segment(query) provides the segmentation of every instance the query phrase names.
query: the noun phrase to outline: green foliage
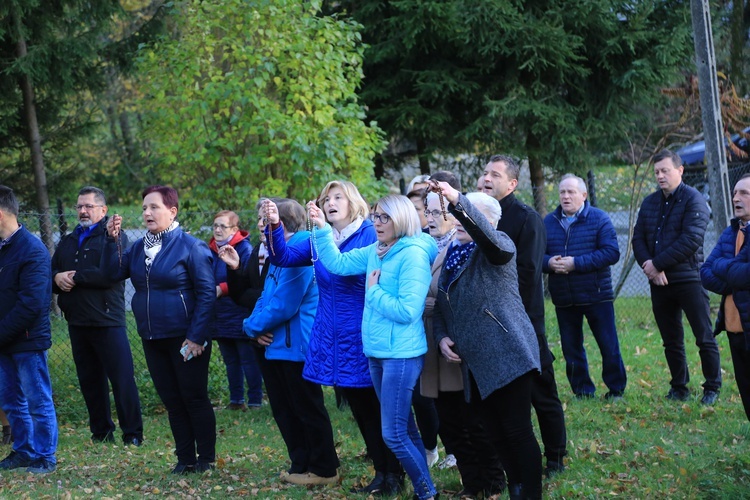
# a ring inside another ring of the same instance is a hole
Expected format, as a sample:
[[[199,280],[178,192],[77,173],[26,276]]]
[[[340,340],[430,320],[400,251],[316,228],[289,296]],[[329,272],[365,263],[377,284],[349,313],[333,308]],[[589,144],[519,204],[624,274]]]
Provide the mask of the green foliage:
[[[362,77],[362,46],[355,22],[317,15],[320,2],[298,2],[290,0],[230,0],[222,2],[187,1],[179,4],[175,16],[177,36],[143,48],[140,57],[141,88],[147,96],[140,103],[146,111],[143,135],[149,139],[155,160],[154,176],[177,187],[206,208],[248,205],[262,196],[282,196],[309,199],[316,197],[324,183],[335,178],[348,178],[368,195],[379,191],[371,176],[373,156],[384,146],[376,124],[364,124],[364,111],[354,94]]]
[[[669,83],[676,72],[689,64],[692,47],[688,3],[677,0],[626,1],[553,0],[515,1],[509,0],[399,1],[355,0],[329,3],[344,8],[364,26],[363,39],[370,45],[365,55],[365,84],[361,93],[372,117],[394,138],[407,139],[423,145],[419,154],[470,152],[484,154],[500,151],[540,159],[545,166],[564,167],[590,162],[592,157],[615,150],[632,131],[644,105],[652,105],[658,98],[658,88]]]

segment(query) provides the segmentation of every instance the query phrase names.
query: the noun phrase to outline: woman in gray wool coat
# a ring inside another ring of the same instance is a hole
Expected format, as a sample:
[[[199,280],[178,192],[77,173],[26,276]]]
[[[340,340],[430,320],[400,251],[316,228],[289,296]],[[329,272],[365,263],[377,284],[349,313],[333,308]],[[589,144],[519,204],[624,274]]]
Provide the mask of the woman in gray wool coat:
[[[484,193],[461,194],[446,183],[440,182],[438,187],[450,204],[448,208],[457,220],[456,240],[449,249],[440,278],[437,304],[434,313],[433,333],[443,355],[449,362],[461,364],[466,398],[481,417],[493,443],[502,452],[511,498],[541,498],[542,459],[539,446],[534,435],[531,418],[531,398],[532,380],[540,371],[539,351],[534,329],[524,309],[518,289],[514,244],[506,234],[495,229],[501,216],[499,202]]]

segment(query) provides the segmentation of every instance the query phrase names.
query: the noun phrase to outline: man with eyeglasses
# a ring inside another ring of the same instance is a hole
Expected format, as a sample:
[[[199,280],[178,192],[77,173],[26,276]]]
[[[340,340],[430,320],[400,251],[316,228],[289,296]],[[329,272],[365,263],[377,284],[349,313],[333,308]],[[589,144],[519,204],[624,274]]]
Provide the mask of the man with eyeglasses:
[[[104,245],[122,245],[122,249],[127,248],[127,235],[121,232],[117,243],[107,241],[107,206],[104,192],[99,188],[88,186],[80,189],[76,208],[79,223],[73,231],[62,238],[52,258],[53,292],[58,294],[58,304],[68,323],[72,352],[82,393],[87,407],[92,442],[113,442],[116,428],[111,416],[108,379],[111,385],[124,444],[139,446],[144,438],[140,401],[134,377],[133,361],[125,324],[124,282],[111,280],[103,270]]]

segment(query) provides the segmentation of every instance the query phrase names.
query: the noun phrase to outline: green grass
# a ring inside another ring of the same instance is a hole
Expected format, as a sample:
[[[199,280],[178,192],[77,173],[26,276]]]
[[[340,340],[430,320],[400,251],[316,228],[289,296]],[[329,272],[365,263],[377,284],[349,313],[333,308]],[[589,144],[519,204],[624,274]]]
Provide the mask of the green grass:
[[[750,498],[750,431],[735,384],[725,334],[719,337],[725,383],[717,406],[708,409],[699,404],[701,377],[697,349],[688,329],[687,348],[694,398],[684,404],[665,401],[669,377],[659,335],[650,314],[648,298],[631,298],[616,301],[621,347],[630,382],[624,399],[610,404],[600,399],[575,401],[566,380],[553,308],[547,307],[547,324],[550,343],[555,355],[559,389],[566,413],[568,436],[567,471],[544,483],[545,497],[554,498]],[[218,498],[242,496],[269,498],[349,498],[349,489],[374,473],[363,457],[364,445],[350,412],[337,410],[332,390],[325,390],[341,464],[341,485],[308,489],[284,484],[277,476],[287,465],[285,449],[267,405],[260,410],[240,413],[222,409],[227,403],[220,355],[215,349],[210,378],[211,392],[217,414],[219,469],[203,476],[174,477],[168,474],[174,464],[173,445],[166,415],[155,396],[147,372],[138,373],[138,381],[144,401],[146,442],[139,448],[90,443],[85,409],[75,382],[55,385],[60,431],[57,472],[43,477],[33,477],[23,472],[3,472],[0,476],[0,498],[134,498],[148,495],[169,498]],[[57,320],[55,348],[61,350],[50,362],[54,380],[73,374],[73,364],[64,360],[64,322]],[[432,469],[433,477],[445,497],[461,489],[458,471]],[[587,350],[600,397],[607,390],[600,382],[601,359],[591,336],[587,331]],[[141,343],[133,338],[134,354],[137,358]],[[0,454],[10,451],[6,445]],[[407,492],[401,498],[412,498]]]

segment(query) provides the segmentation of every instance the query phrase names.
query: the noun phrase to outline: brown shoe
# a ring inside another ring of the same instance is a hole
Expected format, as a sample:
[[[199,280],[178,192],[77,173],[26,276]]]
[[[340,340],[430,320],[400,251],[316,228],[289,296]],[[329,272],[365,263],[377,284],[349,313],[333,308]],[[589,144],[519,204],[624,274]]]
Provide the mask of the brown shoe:
[[[247,411],[247,406],[243,403],[231,403],[226,406],[226,409],[230,410],[239,411]]]
[[[304,473],[295,473],[282,477],[283,480],[292,484],[301,485],[330,485],[338,483],[339,478],[338,474],[331,477],[325,477],[319,476],[311,472]]]

